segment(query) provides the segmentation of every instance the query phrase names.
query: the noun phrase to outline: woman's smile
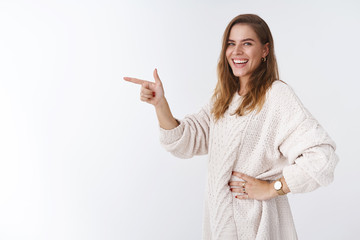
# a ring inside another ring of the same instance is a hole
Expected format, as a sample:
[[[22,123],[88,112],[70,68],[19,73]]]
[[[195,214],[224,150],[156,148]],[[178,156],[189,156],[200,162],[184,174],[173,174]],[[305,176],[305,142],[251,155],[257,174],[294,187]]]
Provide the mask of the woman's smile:
[[[232,61],[234,65],[235,68],[241,68],[246,67],[244,66],[248,63],[249,59],[245,59],[239,58],[241,59],[237,58],[233,58]]]

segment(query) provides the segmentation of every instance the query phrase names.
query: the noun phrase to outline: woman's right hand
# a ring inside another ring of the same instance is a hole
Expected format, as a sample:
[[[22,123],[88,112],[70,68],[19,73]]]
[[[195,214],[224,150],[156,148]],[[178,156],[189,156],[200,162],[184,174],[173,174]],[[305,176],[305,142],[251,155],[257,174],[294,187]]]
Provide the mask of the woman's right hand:
[[[124,77],[123,79],[130,82],[141,85],[140,97],[141,101],[147,102],[147,103],[151,104],[156,107],[165,97],[164,95],[164,91],[162,83],[158,75],[157,71],[156,67],[153,73],[153,75],[156,83],[130,77]]]

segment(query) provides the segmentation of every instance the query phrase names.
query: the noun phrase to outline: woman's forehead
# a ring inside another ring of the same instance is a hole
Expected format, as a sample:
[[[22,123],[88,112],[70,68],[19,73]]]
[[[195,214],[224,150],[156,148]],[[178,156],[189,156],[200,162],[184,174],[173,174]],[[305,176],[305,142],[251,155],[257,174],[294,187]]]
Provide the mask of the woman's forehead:
[[[231,28],[229,36],[229,40],[238,40],[251,38],[250,39],[256,40],[258,39],[257,35],[251,26],[247,24],[236,24]]]

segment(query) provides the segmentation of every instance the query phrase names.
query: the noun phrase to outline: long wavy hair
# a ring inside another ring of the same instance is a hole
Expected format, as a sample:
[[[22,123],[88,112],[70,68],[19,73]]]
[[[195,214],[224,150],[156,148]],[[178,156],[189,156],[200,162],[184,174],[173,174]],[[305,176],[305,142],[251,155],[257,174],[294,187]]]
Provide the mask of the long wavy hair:
[[[214,117],[215,121],[219,120],[224,114],[228,108],[235,93],[240,90],[240,83],[239,78],[234,75],[226,57],[226,50],[228,46],[228,42],[231,29],[236,24],[246,24],[252,28],[263,45],[264,44],[269,43],[269,52],[266,57],[266,61],[261,63],[258,67],[252,74],[247,84],[248,92],[243,96],[243,100],[242,102],[236,111],[235,114],[242,116],[256,109],[258,113],[264,104],[266,96],[266,92],[275,80],[279,79],[279,75],[277,63],[274,51],[274,44],[271,32],[268,26],[264,20],[258,16],[253,14],[243,14],[237,16],[229,23],[224,32],[222,43],[222,48],[217,67],[218,81],[212,97],[214,103],[211,111]]]

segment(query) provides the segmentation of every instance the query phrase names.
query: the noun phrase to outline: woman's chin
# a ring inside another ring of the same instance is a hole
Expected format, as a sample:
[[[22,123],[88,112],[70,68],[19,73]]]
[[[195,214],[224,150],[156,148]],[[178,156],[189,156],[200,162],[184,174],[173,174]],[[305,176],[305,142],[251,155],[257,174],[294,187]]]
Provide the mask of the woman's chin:
[[[240,77],[244,77],[246,75],[241,73],[236,73],[235,71],[234,76],[240,78]]]
[[[245,72],[233,71],[233,75],[236,77],[241,78],[247,78],[252,74],[250,74],[247,72]]]

